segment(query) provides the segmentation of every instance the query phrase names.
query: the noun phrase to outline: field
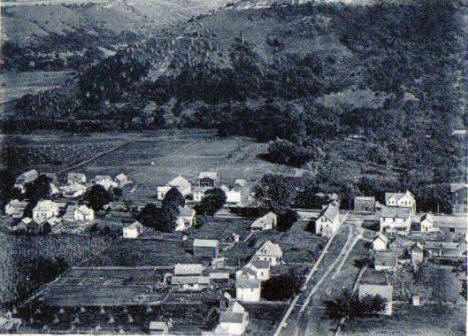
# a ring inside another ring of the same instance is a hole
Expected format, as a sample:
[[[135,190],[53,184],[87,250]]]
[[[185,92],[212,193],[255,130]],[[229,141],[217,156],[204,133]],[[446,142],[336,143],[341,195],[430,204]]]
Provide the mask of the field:
[[[272,334],[279,323],[284,313],[288,306],[282,305],[266,305],[244,304],[244,306],[249,313],[249,324],[246,331],[245,335],[248,336],[267,335]]]

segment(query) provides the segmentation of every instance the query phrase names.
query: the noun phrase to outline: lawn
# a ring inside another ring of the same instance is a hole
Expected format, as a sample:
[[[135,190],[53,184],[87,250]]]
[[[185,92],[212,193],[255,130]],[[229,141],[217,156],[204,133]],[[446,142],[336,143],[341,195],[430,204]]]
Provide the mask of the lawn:
[[[249,324],[246,331],[245,335],[248,336],[268,335],[272,334],[278,325],[286,310],[288,306],[284,305],[269,305],[247,304],[243,304],[243,305],[249,313]]]
[[[249,232],[252,221],[251,219],[233,218],[221,218],[209,217],[207,223],[197,229],[193,229],[188,232],[193,238],[210,239],[217,239],[221,241],[228,241],[232,239],[232,234],[235,233],[239,235],[242,242],[245,239]]]

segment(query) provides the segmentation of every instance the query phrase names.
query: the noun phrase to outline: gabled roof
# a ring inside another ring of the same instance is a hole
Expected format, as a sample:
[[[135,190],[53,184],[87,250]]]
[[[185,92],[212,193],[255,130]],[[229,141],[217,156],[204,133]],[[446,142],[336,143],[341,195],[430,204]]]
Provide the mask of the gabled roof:
[[[259,280],[254,279],[250,279],[240,278],[236,280],[236,287],[239,288],[248,288],[253,289],[260,288],[261,285]]]
[[[25,208],[28,204],[28,202],[26,201],[21,201],[17,199],[12,199],[7,205],[11,207],[18,208]]]
[[[418,242],[416,242],[411,248],[411,252],[415,251],[418,252],[423,252],[423,245]]]
[[[451,184],[450,185],[450,192],[452,193],[456,192],[461,189],[468,189],[468,184],[464,183],[453,183]]]
[[[202,274],[204,268],[202,264],[175,264],[174,271],[175,276],[179,275],[198,275]]]
[[[338,207],[331,204],[329,204],[322,212],[320,216],[321,217],[323,216],[329,220],[333,222],[335,219],[339,214],[339,209]]]
[[[194,239],[193,244],[194,247],[218,247],[219,243],[219,241],[218,240],[206,239]]]
[[[373,202],[374,204],[375,200],[375,197],[373,196],[356,196],[354,200],[356,201],[369,202]]]
[[[245,312],[245,309],[239,302],[235,301],[230,301],[228,311],[239,313],[241,313]]]
[[[222,323],[239,323],[239,324],[243,323],[244,319],[244,313],[238,313],[226,311],[227,312],[222,312],[220,313],[219,322]]]
[[[213,179],[217,179],[218,177],[218,173],[215,171],[208,171],[204,172],[200,172],[198,176],[198,179],[207,178]]]
[[[171,180],[167,183],[168,186],[177,187],[184,187],[191,186],[190,182],[181,175],[178,175],[178,176]]]
[[[453,250],[458,249],[458,243],[454,242],[436,241],[426,241],[425,246],[426,249],[440,249]]]
[[[82,206],[79,206],[77,210],[83,214],[86,215],[94,213],[94,211],[90,208],[85,205],[80,205]]]
[[[263,255],[281,257],[283,253],[281,248],[279,244],[272,243],[270,240],[267,240],[260,248],[255,254],[258,255]]]
[[[239,185],[239,186],[243,187],[247,186],[248,182],[247,180],[243,179],[236,179],[234,183],[235,185]]]
[[[56,208],[58,208],[58,205],[54,202],[50,200],[42,200],[37,203],[33,210],[36,211],[42,211],[51,209]]]
[[[387,203],[390,198],[395,198],[395,199],[397,202],[402,198],[406,196],[408,196],[414,200],[415,200],[414,195],[409,191],[404,192],[406,193],[402,193],[386,192],[385,195],[385,202]]]
[[[142,224],[138,221],[136,221],[134,222],[126,228],[133,229],[142,229],[144,228],[143,224]]]
[[[263,260],[252,260],[249,264],[255,268],[258,269],[268,269],[270,268],[270,264],[269,261]]]
[[[250,265],[248,265],[244,266],[240,271],[243,273],[241,274],[249,274],[256,277],[256,272],[250,267],[248,266]]]
[[[374,264],[377,266],[392,266],[392,267],[396,265],[397,257],[397,255],[392,251],[377,251],[375,254],[374,260]]]
[[[421,222],[425,220],[427,220],[432,223],[434,222],[434,218],[432,214],[430,213],[426,213],[423,215],[422,216],[420,220]]]
[[[171,284],[175,285],[192,284],[209,284],[211,279],[207,276],[173,276],[171,280]]]
[[[258,218],[252,223],[251,227],[254,228],[263,228],[265,224],[267,224],[271,222],[269,221],[274,221],[277,217],[277,215],[271,211],[269,212],[263,216]]]
[[[386,218],[395,218],[408,219],[411,215],[411,210],[410,208],[392,207],[384,207],[382,211],[382,213],[381,217]]]
[[[378,234],[375,238],[374,240],[380,240],[384,242],[386,244],[388,242],[388,238],[383,234],[382,233],[378,233]]]

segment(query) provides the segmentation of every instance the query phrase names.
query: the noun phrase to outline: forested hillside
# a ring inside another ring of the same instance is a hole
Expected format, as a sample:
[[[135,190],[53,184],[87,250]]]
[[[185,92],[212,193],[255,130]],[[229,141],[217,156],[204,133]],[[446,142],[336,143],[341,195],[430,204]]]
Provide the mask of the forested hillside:
[[[427,197],[427,208],[447,207],[448,192],[445,183],[465,177],[466,143],[449,136],[454,128],[466,128],[468,119],[463,110],[463,67],[465,47],[462,1],[383,1],[371,6],[350,6],[334,3],[273,6],[268,8],[239,10],[228,9],[190,21],[167,32],[167,38],[156,37],[131,46],[81,72],[77,81],[62,89],[24,97],[16,106],[21,119],[3,126],[9,128],[46,126],[72,129],[129,129],[171,127],[196,127],[217,128],[221,135],[248,135],[263,141],[273,140],[264,158],[276,162],[308,168],[316,178],[316,190],[332,189],[349,196],[361,193],[375,193],[385,189],[412,188],[422,201]]]

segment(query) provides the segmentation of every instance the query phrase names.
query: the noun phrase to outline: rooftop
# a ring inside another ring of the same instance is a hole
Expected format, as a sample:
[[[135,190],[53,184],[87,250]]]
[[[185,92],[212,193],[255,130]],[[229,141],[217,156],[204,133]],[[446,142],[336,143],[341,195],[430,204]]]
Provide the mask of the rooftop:
[[[397,255],[392,251],[377,251],[375,254],[374,262],[376,266],[392,266],[392,267],[396,265]]]
[[[207,276],[173,276],[171,280],[171,284],[175,285],[192,284],[209,284],[211,279]]]
[[[279,244],[272,243],[270,240],[267,240],[260,248],[255,254],[258,255],[269,255],[282,257],[282,250]]]
[[[390,198],[395,198],[396,200],[397,201],[403,197],[408,196],[414,199],[414,195],[409,191],[407,191],[403,193],[401,192],[386,192],[385,195],[385,200],[386,204],[387,202]]]
[[[410,208],[390,207],[384,207],[382,211],[382,213],[381,217],[386,218],[395,218],[408,219],[411,215],[411,210]]]
[[[360,283],[363,284],[385,285],[389,284],[388,283],[385,274],[385,272],[381,271],[377,271],[373,269],[369,268],[363,273]]]
[[[425,246],[425,248],[430,249],[442,249],[453,250],[458,249],[459,244],[455,242],[435,241],[426,241]]]
[[[236,287],[241,288],[249,288],[253,289],[260,288],[261,285],[259,280],[253,279],[245,279],[241,278],[236,280]]]
[[[203,271],[204,268],[202,264],[175,264],[174,270],[174,274],[177,275],[196,275],[194,274],[200,275]]]
[[[261,260],[254,260],[249,263],[257,269],[268,269],[270,268],[270,264],[269,261]]]
[[[220,313],[219,322],[222,323],[242,323],[244,320],[244,314],[246,313],[227,312],[222,312]]]
[[[194,247],[214,247],[212,248],[218,247],[219,243],[219,241],[218,240],[206,239],[194,239],[193,244]]]
[[[339,209],[338,207],[331,204],[329,204],[322,212],[320,216],[320,217],[324,216],[325,217],[331,221],[334,221],[337,215],[338,217],[339,213]]]

